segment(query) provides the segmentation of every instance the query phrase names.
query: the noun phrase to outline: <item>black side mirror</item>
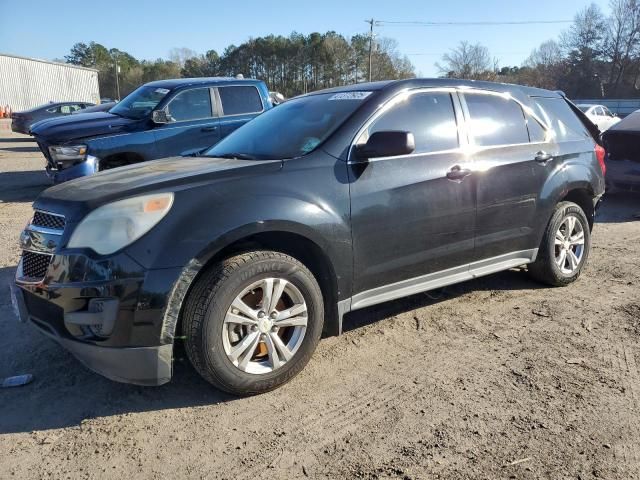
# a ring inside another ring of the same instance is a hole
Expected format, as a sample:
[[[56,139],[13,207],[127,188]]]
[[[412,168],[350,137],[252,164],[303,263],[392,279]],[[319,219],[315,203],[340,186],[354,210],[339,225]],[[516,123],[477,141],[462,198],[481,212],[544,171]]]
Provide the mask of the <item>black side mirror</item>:
[[[152,121],[157,124],[165,124],[170,122],[169,116],[165,110],[154,110],[152,113]]]
[[[364,160],[372,158],[398,156],[413,153],[415,149],[415,141],[414,136],[411,132],[401,131],[382,131],[373,133],[365,144],[356,147],[356,154],[359,160]]]

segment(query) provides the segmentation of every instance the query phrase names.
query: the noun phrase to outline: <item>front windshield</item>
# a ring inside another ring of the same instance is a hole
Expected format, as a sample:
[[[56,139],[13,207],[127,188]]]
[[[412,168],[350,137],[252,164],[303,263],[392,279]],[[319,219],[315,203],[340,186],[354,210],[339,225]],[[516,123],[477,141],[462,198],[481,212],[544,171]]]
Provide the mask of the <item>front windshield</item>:
[[[351,92],[317,94],[290,100],[260,115],[228,136],[205,153],[206,156],[219,157],[233,157],[251,159],[284,159],[298,157],[311,152],[334,132],[363,102],[372,92],[350,91]]]
[[[149,115],[162,99],[169,93],[170,89],[148,86],[141,86],[126,97],[110,109],[110,113],[124,117],[134,119],[141,119]]]

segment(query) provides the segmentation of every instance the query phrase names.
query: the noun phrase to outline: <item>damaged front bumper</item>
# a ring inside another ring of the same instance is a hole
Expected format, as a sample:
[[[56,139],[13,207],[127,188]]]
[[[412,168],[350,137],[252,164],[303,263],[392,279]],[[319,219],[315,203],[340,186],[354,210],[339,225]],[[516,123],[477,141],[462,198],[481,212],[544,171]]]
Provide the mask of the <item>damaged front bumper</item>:
[[[48,161],[46,168],[46,175],[55,183],[61,183],[72,179],[95,174],[99,171],[100,158],[91,155],[87,155],[86,159],[74,165],[61,169],[52,167]]]
[[[42,251],[49,236],[40,232],[28,231],[26,245],[32,250],[40,247],[39,256],[49,255],[51,259],[45,259],[46,270],[42,278],[34,278],[29,275],[35,251],[25,250],[18,266],[15,283],[12,287],[12,298],[16,314],[68,350],[90,369],[112,380],[141,385],[160,385],[170,381],[172,374],[173,337],[166,339],[164,324],[168,297],[182,269],[146,270],[123,252],[108,259],[93,259],[90,253],[46,254]]]
[[[104,347],[71,339],[61,335],[45,320],[32,315],[25,301],[25,291],[12,285],[12,297],[15,309],[20,316],[21,321],[29,321],[48,337],[54,340],[71,353],[89,369],[105,377],[115,381],[146,386],[156,386],[169,382],[172,376],[172,344],[147,347]]]

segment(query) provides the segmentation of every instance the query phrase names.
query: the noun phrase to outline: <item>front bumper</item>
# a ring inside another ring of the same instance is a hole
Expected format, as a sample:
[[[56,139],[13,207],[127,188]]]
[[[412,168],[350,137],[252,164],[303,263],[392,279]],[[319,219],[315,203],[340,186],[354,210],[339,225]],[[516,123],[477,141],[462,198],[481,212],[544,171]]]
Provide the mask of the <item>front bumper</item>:
[[[170,381],[172,374],[172,348],[170,344],[152,347],[102,347],[77,341],[62,337],[43,320],[30,314],[24,298],[25,293],[19,288],[12,284],[12,299],[15,310],[21,321],[29,321],[48,337],[54,340],[70,352],[82,363],[91,370],[115,381],[147,386],[161,385]]]
[[[99,171],[99,163],[100,159],[89,154],[86,159],[86,160],[64,169],[56,169],[51,167],[50,163],[47,164],[46,171],[47,176],[55,183],[60,183],[77,178],[94,174]]]
[[[27,281],[23,275],[23,259],[19,264],[15,283],[12,287],[12,298],[16,314],[67,349],[88,368],[112,380],[141,385],[160,385],[170,381],[172,374],[172,362],[173,342],[163,337],[167,297],[181,269],[144,270],[124,254],[117,256],[106,262],[93,260],[85,255],[78,254],[69,256],[54,255],[44,278],[38,282]],[[101,337],[95,332],[96,323],[100,328],[108,326]]]

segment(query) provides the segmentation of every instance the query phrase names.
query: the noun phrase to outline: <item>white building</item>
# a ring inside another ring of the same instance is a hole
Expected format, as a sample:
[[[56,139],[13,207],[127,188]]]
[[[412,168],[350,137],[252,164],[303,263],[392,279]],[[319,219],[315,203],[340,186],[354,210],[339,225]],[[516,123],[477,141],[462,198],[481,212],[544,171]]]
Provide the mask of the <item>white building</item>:
[[[0,106],[9,105],[12,111],[22,111],[46,103],[64,101],[81,101],[99,104],[98,70],[62,63],[53,62],[4,54],[0,54]]]

